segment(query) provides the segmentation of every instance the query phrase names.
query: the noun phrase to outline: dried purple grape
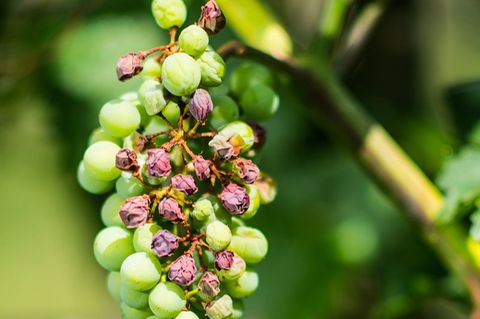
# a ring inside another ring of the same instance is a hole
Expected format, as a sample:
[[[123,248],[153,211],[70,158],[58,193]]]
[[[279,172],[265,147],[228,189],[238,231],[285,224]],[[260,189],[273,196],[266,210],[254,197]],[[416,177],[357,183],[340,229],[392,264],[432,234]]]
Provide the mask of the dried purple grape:
[[[172,256],[179,246],[179,242],[178,237],[167,230],[160,230],[153,236],[152,241],[151,247],[155,254],[159,257],[167,257]]]
[[[171,198],[164,198],[159,204],[158,209],[159,215],[164,218],[174,223],[176,223],[181,222],[185,220],[185,216],[183,215],[180,207],[176,200],[175,200]]]
[[[175,190],[182,192],[186,195],[191,195],[195,194],[198,190],[198,189],[192,176],[190,175],[176,174],[178,175],[173,176],[172,179],[172,185]]]
[[[144,58],[144,55],[140,53],[129,53],[119,58],[117,62],[116,69],[117,76],[120,81],[126,80],[140,73],[143,69],[142,62]]]
[[[241,158],[240,158],[236,160],[235,160],[234,164],[236,169],[237,169],[239,177],[246,183],[251,184],[255,182],[260,172],[258,167],[250,160]]]
[[[165,149],[161,148],[152,149],[148,150],[147,155],[148,157],[146,163],[148,174],[153,177],[163,177],[169,175],[171,171],[170,157],[168,153]]]
[[[219,294],[220,290],[220,281],[217,275],[211,272],[206,271],[202,276],[199,282],[198,287],[201,292],[207,296],[207,297],[212,298]]]
[[[171,263],[168,274],[168,278],[172,281],[180,285],[184,286],[188,286],[192,284],[195,278],[197,271],[194,258],[190,254],[186,254],[181,256]]]
[[[211,162],[210,160],[206,160],[200,155],[198,155],[193,162],[194,169],[196,175],[199,180],[205,180],[209,178],[210,178],[211,172],[210,168]]]
[[[117,152],[116,157],[116,167],[121,170],[126,171],[137,171],[139,167],[138,165],[136,153],[133,151],[127,148],[123,148]]]
[[[237,185],[238,184],[230,183],[225,187],[223,188],[220,194],[220,198],[224,206],[228,211],[234,215],[241,215],[245,213],[248,209],[250,205],[250,200],[249,196],[247,192],[244,188]]]
[[[212,35],[217,33],[221,31],[225,27],[226,21],[225,17],[217,3],[213,0],[209,0],[205,5],[201,7],[201,15],[198,22],[198,25],[206,30],[208,34]]]
[[[190,100],[189,105],[190,112],[195,119],[202,122],[206,119],[208,115],[213,109],[213,103],[209,93],[203,89],[197,89]]]
[[[120,209],[120,216],[123,222],[127,228],[135,228],[141,226],[145,224],[147,220],[149,212],[150,199],[148,195],[143,195],[139,196],[131,197],[124,201]]]
[[[233,252],[229,251],[224,251],[217,253],[215,256],[215,267],[219,270],[228,270],[232,268],[234,261],[235,254]]]

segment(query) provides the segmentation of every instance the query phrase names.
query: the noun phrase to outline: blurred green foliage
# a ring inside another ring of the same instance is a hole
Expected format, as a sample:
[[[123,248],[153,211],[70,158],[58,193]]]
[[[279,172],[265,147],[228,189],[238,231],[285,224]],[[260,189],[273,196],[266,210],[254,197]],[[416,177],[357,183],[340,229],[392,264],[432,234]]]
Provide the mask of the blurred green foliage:
[[[0,192],[2,221],[0,271],[0,318],[118,318],[118,312],[106,293],[103,271],[94,262],[91,247],[95,232],[101,227],[99,215],[102,200],[84,193],[75,182],[76,165],[85,147],[89,131],[98,125],[95,115],[103,103],[136,86],[134,82],[115,82],[114,65],[119,55],[165,42],[165,35],[158,30],[149,14],[149,1],[53,0],[22,0],[0,2],[0,147]],[[394,208],[343,150],[337,148],[303,111],[302,103],[316,103],[296,96],[297,83],[291,83],[279,73],[277,84],[282,100],[279,114],[267,124],[268,139],[259,164],[278,181],[279,195],[274,203],[263,208],[252,222],[266,232],[271,244],[269,256],[259,267],[261,284],[258,293],[247,301],[246,318],[370,318],[379,319],[414,318],[466,318],[468,303],[464,290],[425,245],[413,226]],[[346,84],[364,105],[393,135],[419,165],[431,176],[436,175],[445,160],[463,142],[480,113],[477,103],[480,89],[474,85],[454,91],[444,89],[480,77],[479,39],[476,35],[480,22],[480,4],[467,0],[392,1],[360,58],[344,77]],[[326,46],[334,51],[340,42],[335,31],[320,32],[327,23],[324,8],[339,4],[330,0],[271,0],[262,2],[291,32],[297,54],[314,69],[320,68]],[[344,14],[348,18],[342,28],[348,29],[357,12],[370,1],[359,1]],[[189,22],[194,20],[202,1],[191,0]],[[218,36],[214,46],[236,35],[235,30],[227,30]],[[231,61],[228,67],[233,68],[239,61]]]

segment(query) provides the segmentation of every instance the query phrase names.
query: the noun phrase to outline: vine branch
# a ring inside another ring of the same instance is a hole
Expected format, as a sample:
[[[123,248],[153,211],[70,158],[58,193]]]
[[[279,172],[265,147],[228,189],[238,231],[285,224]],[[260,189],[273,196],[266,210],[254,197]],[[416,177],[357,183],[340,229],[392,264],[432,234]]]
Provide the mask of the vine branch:
[[[439,226],[435,224],[436,217],[443,205],[444,200],[440,192],[383,128],[380,124],[371,119],[360,107],[353,97],[346,91],[330,71],[317,76],[290,57],[275,57],[245,45],[237,41],[232,41],[219,48],[219,54],[226,59],[230,57],[237,57],[255,60],[288,74],[295,83],[302,83],[301,88],[309,103],[303,103],[310,111],[320,115],[332,136],[346,146],[383,191],[418,225],[426,239],[452,271],[458,275],[468,289],[475,307],[480,309],[480,275],[466,247],[465,233],[457,225]]]

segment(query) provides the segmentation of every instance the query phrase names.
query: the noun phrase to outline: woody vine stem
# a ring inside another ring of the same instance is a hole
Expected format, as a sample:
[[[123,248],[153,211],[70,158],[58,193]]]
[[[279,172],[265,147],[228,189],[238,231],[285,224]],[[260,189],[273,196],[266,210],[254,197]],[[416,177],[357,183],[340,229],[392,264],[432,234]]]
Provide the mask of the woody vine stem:
[[[440,226],[435,224],[436,217],[443,205],[444,198],[435,186],[402,150],[382,127],[368,116],[342,86],[332,73],[317,75],[313,74],[290,57],[277,58],[236,41],[231,41],[218,50],[224,58],[237,57],[255,60],[286,73],[295,81],[304,85],[303,92],[309,103],[302,103],[322,118],[332,136],[349,149],[358,161],[386,194],[414,221],[428,242],[446,264],[462,281],[469,291],[475,310],[472,318],[478,318],[478,310],[480,306],[480,273],[466,248],[466,236],[458,225]]]

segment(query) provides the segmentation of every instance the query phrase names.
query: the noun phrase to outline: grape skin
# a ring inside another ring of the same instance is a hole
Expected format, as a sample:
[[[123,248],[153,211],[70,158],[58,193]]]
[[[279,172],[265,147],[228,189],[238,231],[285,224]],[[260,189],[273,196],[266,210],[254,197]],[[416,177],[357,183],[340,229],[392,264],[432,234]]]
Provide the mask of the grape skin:
[[[136,252],[127,257],[121,265],[120,273],[122,285],[128,288],[140,291],[148,290],[154,287],[160,279],[161,273],[161,266],[157,258],[150,254],[143,252]]]
[[[124,225],[121,219],[119,214],[121,206],[123,202],[123,198],[116,193],[114,193],[107,198],[102,206],[101,211],[101,219],[105,226],[122,226]]]
[[[79,165],[77,171],[77,179],[81,187],[88,192],[94,194],[101,194],[105,193],[109,191],[113,188],[114,184],[112,181],[105,181],[99,180],[89,174],[85,169],[85,167],[82,160]]]
[[[183,290],[177,285],[173,283],[169,282],[165,282],[157,285],[151,292],[149,298],[149,302],[150,308],[156,316],[160,319],[169,319],[178,315],[185,306],[186,302]]]
[[[99,141],[89,146],[85,152],[83,160],[84,167],[86,172],[94,178],[103,181],[112,181],[118,177],[121,172],[116,168],[115,163],[115,158],[117,153],[120,149],[120,147],[112,142],[104,141]]]
[[[99,264],[104,268],[111,271],[119,271],[122,264],[125,259],[134,252],[131,233],[126,229],[116,226],[108,227],[99,232],[94,241],[94,255]]]

